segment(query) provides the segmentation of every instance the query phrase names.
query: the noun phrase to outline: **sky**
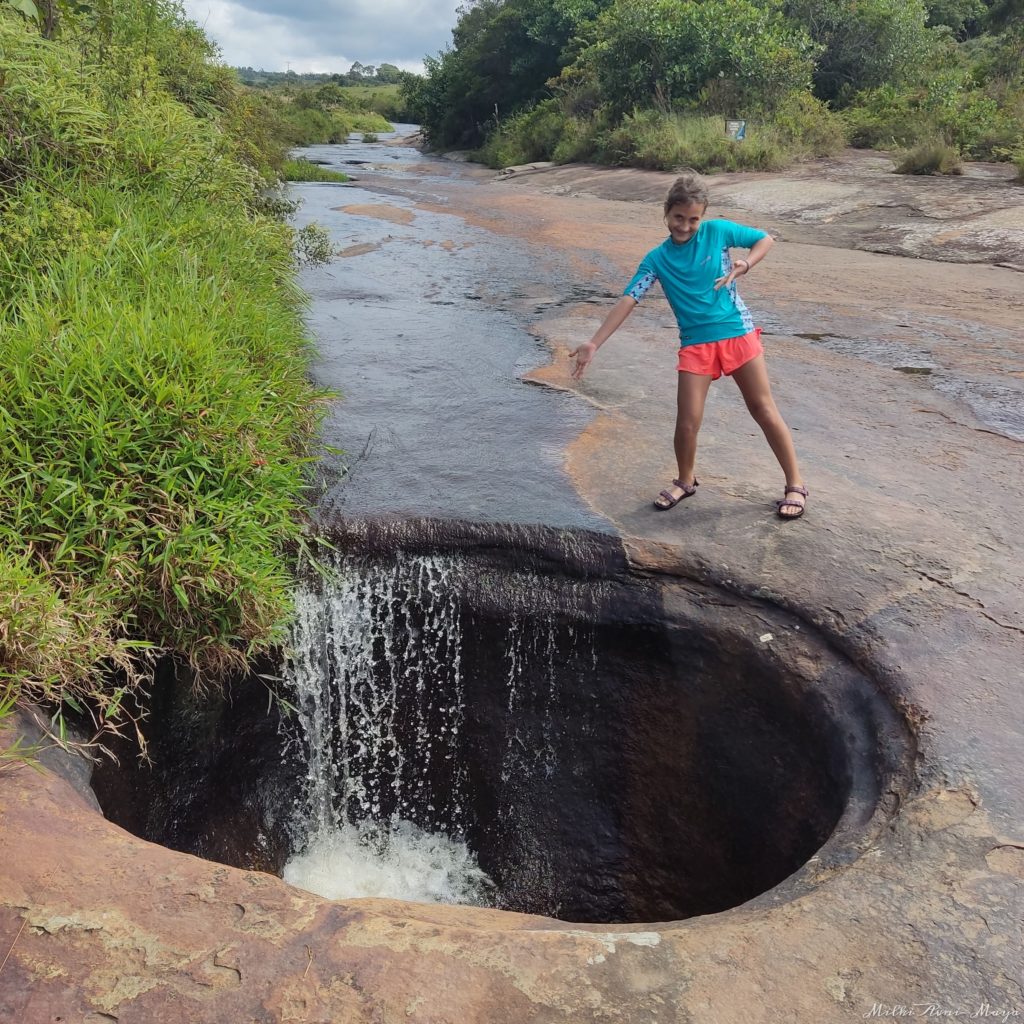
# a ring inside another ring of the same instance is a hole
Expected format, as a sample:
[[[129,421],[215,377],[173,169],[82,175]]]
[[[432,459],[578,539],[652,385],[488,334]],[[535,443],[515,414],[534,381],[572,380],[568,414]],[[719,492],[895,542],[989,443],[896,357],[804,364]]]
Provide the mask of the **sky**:
[[[371,66],[386,62],[408,71],[423,72],[423,56],[435,54],[451,41],[450,32],[457,19],[456,10],[465,0],[182,0],[186,12],[220,47],[225,64],[275,71],[346,73],[355,61]]]

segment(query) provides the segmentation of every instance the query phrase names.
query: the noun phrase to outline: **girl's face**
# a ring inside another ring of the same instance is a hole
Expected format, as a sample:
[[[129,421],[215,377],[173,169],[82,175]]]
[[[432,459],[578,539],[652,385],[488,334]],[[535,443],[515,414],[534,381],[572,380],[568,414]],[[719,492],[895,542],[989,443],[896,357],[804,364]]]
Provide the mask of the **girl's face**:
[[[687,242],[694,236],[701,222],[706,211],[706,206],[698,202],[693,202],[688,204],[676,204],[671,207],[665,217],[666,223],[673,241],[679,244]]]

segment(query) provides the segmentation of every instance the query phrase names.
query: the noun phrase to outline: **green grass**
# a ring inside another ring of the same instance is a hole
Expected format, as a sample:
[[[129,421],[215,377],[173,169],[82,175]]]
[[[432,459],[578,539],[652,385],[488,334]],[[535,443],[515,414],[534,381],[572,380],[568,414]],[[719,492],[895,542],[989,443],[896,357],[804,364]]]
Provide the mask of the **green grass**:
[[[508,118],[499,132],[492,133],[476,157],[495,168],[551,158],[558,162],[587,159],[609,164],[665,170],[687,167],[705,171],[778,170],[806,157],[833,154],[845,144],[845,129],[840,119],[810,96],[794,96],[772,115],[749,121],[745,140],[737,141],[726,137],[724,117],[695,114],[673,114],[653,109],[639,109],[610,125],[600,117],[566,116],[557,100],[546,100],[529,111]]]
[[[241,117],[232,129],[230,102],[201,116],[165,89],[166,75],[131,41],[131,7],[117,9],[112,31],[126,34],[107,62],[83,67],[72,22],[58,42],[44,42],[19,19],[0,8],[0,50],[5,54],[5,91],[0,113],[5,185],[0,201],[0,430],[7,440],[0,453],[0,719],[25,700],[89,711],[100,720],[117,719],[127,688],[145,677],[157,652],[190,664],[199,682],[215,680],[281,639],[290,613],[293,550],[303,543],[305,475],[324,398],[308,381],[309,350],[294,273],[296,232],[268,214],[267,181],[238,158],[247,126]],[[176,38],[177,17],[169,7],[152,31]],[[185,34],[166,52],[179,55],[193,37]]]
[[[940,140],[923,142],[900,154],[895,170],[899,174],[922,175],[960,175],[963,170],[960,152],[954,147]]]
[[[382,103],[391,103],[399,101],[399,84],[388,84],[386,85],[374,85],[344,86],[345,95],[351,97],[355,103],[360,103],[369,105],[378,101]]]
[[[285,160],[282,166],[282,176],[285,181],[298,182],[331,182],[342,183],[350,180],[348,176],[343,173],[324,167],[302,158]]]

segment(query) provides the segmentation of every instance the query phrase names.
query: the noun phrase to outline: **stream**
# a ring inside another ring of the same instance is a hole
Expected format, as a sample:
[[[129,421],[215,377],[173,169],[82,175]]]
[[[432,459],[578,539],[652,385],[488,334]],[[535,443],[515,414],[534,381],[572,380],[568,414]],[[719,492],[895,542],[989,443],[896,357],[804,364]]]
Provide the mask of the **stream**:
[[[547,350],[529,334],[524,320],[502,308],[521,286],[542,280],[554,295],[571,292],[571,281],[538,252],[521,243],[466,225],[459,217],[416,210],[412,198],[363,189],[357,181],[350,184],[301,184],[293,189],[302,202],[296,223],[318,222],[343,254],[325,267],[305,271],[301,282],[312,299],[307,321],[319,347],[313,373],[319,383],[341,394],[324,428],[324,442],[345,452],[332,464],[339,475],[328,483],[321,509],[349,516],[394,514],[609,530],[609,524],[578,499],[562,468],[563,450],[591,419],[590,407],[574,396],[525,383],[521,376],[549,360]],[[412,148],[350,142],[346,145],[314,146],[302,151],[303,157],[352,174],[362,166],[348,161],[373,159],[375,177],[416,178],[414,194],[436,202],[421,153]]]

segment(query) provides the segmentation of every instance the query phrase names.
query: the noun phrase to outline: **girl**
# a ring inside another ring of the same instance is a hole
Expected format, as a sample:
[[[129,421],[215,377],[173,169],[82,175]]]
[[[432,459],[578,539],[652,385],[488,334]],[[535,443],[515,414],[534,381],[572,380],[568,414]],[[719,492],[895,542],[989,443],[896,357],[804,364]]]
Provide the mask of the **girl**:
[[[776,503],[778,516],[791,520],[803,515],[808,492],[803,484],[791,435],[772,398],[760,336],[734,282],[737,277],[746,274],[766,256],[774,240],[763,231],[720,219],[704,220],[708,202],[707,188],[697,175],[686,175],[675,180],[664,202],[664,216],[670,237],[646,255],[621,298],[591,339],[569,353],[576,361],[571,375],[579,380],[599,347],[619,328],[653,284],[659,281],[679,324],[677,414],[674,441],[679,477],[654,500],[655,509],[667,510],[695,493],[699,483],[694,475],[697,439],[710,382],[723,374],[733,376],[751,414],[764,433],[785,475],[785,497]],[[730,247],[750,249],[747,257],[732,261]]]

